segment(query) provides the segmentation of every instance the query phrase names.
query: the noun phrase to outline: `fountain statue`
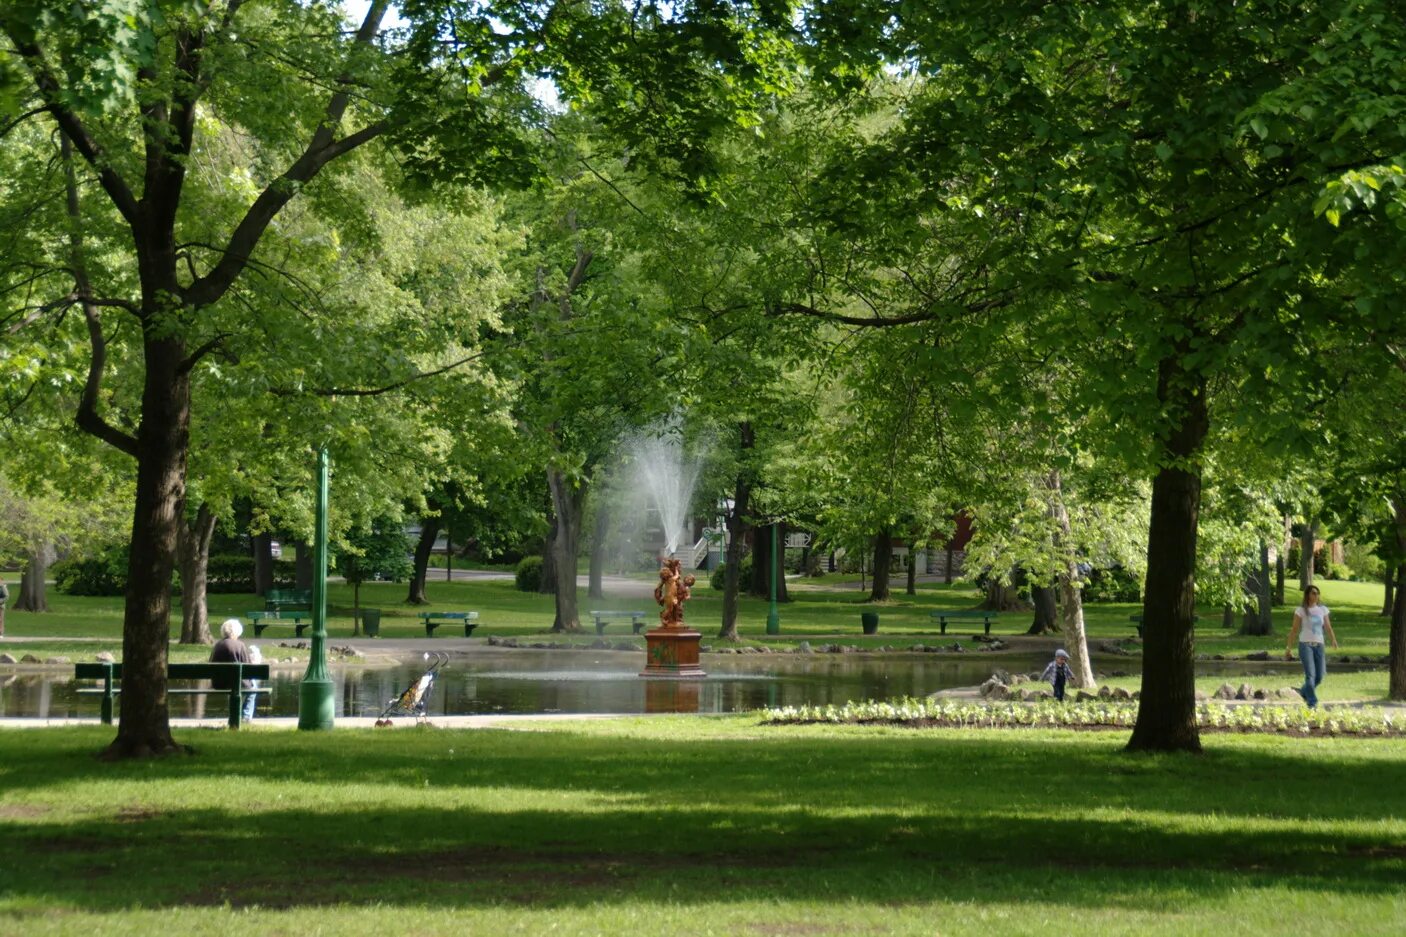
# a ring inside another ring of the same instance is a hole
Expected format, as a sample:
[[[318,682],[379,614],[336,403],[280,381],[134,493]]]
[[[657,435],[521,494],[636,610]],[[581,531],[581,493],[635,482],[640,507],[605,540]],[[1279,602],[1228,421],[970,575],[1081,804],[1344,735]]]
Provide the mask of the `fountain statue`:
[[[659,573],[660,581],[654,591],[654,597],[661,607],[659,627],[646,632],[647,665],[641,676],[651,677],[694,678],[706,676],[699,666],[700,632],[687,628],[684,622],[684,604],[691,595],[691,587],[697,582],[694,576],[682,576],[680,559],[665,556]]]

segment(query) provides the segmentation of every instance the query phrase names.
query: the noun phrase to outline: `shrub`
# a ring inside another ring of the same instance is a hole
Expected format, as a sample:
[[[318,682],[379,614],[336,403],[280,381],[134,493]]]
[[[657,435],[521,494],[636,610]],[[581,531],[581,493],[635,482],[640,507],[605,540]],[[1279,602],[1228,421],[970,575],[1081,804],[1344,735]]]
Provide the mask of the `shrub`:
[[[752,554],[745,554],[739,564],[739,577],[740,591],[745,591],[752,575]],[[725,587],[724,579],[726,572],[726,563],[720,563],[716,569],[711,572],[709,581],[712,589],[721,593]]]
[[[92,556],[67,559],[54,565],[52,572],[55,579],[55,588],[62,594],[86,596],[119,596],[124,593],[128,566],[129,548],[125,544],[110,547]]]
[[[537,592],[541,585],[543,570],[543,560],[541,556],[534,555],[525,557],[518,563],[515,572],[515,579],[517,590],[527,592]]]
[[[1344,563],[1353,570],[1357,577],[1365,581],[1380,581],[1385,573],[1385,564],[1372,548],[1350,542],[1344,545]]]
[[[1323,578],[1330,580],[1348,580],[1352,579],[1353,573],[1352,569],[1344,563],[1335,563],[1328,561],[1323,564],[1323,568],[1319,571]]]

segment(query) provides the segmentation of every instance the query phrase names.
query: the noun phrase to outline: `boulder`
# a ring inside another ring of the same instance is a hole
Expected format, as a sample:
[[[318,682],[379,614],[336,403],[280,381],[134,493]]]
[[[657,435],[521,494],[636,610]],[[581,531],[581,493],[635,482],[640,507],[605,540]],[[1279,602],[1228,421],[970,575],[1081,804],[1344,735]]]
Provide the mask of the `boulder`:
[[[1199,702],[1207,701],[1212,698],[1203,691],[1196,691],[1194,695],[1194,699]],[[1135,699],[1140,698],[1140,692],[1134,694]]]
[[[1299,700],[1302,698],[1299,692],[1293,688],[1280,688],[1277,692],[1277,696],[1282,699],[1295,700]]]
[[[44,663],[48,665],[66,665],[71,663],[70,657],[62,656],[56,656],[45,659]]]
[[[1236,692],[1234,687],[1227,683],[1223,683],[1214,693],[1213,696],[1215,699],[1226,700],[1231,700],[1236,698]]]
[[[1241,683],[1236,692],[1234,698],[1238,700],[1248,700],[1253,699],[1253,688],[1246,683]]]
[[[1013,685],[1013,681],[1010,673],[1003,669],[998,669],[993,671],[991,677],[998,680],[1003,684],[1009,686]]]
[[[813,652],[811,645],[808,641],[802,641],[795,647],[795,653],[802,654],[812,654]]]
[[[42,662],[34,654],[24,654],[20,659],[19,663],[34,664],[38,664]]]
[[[1076,702],[1090,701],[1094,701],[1098,699],[1098,695],[1091,694],[1084,690],[1078,690],[1074,698]]]
[[[1107,699],[1112,698],[1112,690],[1109,686],[1105,685],[1098,688],[1097,694],[1100,698]]]
[[[1133,697],[1132,693],[1123,687],[1117,687],[1112,689],[1111,695],[1113,699],[1124,701],[1131,700]]]
[[[979,689],[979,693],[983,698],[1001,700],[1007,699],[1010,694],[1009,688],[1003,683],[993,677],[982,683]]]
[[[18,663],[17,659],[8,653],[0,653],[0,665],[13,664]]]
[[[1270,651],[1262,650],[1253,652],[1246,655],[1245,659],[1251,661],[1267,661],[1271,659]]]
[[[112,652],[104,651],[98,653],[95,658],[98,662],[110,663],[114,663],[116,659],[114,654]]]
[[[1268,693],[1263,689],[1255,689],[1253,692],[1253,699],[1258,700],[1264,700],[1268,698]]]

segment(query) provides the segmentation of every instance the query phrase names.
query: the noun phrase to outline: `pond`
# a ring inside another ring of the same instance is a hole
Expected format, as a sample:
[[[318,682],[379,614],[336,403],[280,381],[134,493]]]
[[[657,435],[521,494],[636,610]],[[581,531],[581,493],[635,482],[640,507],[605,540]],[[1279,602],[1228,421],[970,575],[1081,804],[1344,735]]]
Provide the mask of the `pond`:
[[[1048,656],[864,655],[749,655],[705,658],[708,676],[701,680],[645,680],[636,675],[644,656],[617,652],[486,649],[452,656],[442,670],[431,697],[429,712],[444,715],[561,713],[570,714],[682,712],[729,713],[764,707],[893,699],[981,683],[995,668],[1026,672],[1043,668]],[[59,673],[0,675],[0,717],[98,718],[98,698],[76,692],[81,684]],[[418,658],[388,668],[333,667],[338,715],[376,715],[424,670]],[[260,715],[297,716],[299,671],[275,672],[271,693],[260,705]],[[1293,683],[1298,665],[1242,662],[1199,662],[1198,671],[1229,676],[1278,673]],[[218,696],[172,696],[172,716],[221,715],[224,704]],[[1131,658],[1115,665],[1137,673],[1141,661]]]

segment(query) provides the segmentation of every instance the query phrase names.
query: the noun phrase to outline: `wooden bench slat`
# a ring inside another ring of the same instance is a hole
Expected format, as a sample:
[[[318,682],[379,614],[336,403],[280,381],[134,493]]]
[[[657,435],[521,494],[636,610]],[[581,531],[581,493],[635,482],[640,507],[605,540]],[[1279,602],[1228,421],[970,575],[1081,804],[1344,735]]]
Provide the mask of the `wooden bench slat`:
[[[242,720],[241,702],[245,696],[256,693],[260,688],[243,688],[242,680],[270,680],[270,665],[233,662],[205,662],[201,663],[171,663],[167,665],[167,680],[228,679],[233,676],[234,689],[216,688],[168,689],[168,693],[183,695],[225,693],[229,698],[229,726],[238,728]],[[121,662],[81,662],[74,665],[75,679],[103,679],[103,687],[88,691],[102,694],[101,721],[105,724],[112,724],[112,699],[120,693]],[[79,688],[78,693],[86,692],[83,688]]]
[[[644,621],[649,613],[638,611],[591,610],[589,613],[595,621],[595,627],[598,635],[603,635],[607,624],[612,620],[617,619],[630,618],[634,635],[639,634],[644,626]]]
[[[433,637],[435,629],[444,621],[461,621],[464,625],[464,637],[469,637],[476,628],[479,615],[478,611],[432,611],[417,613],[417,617],[422,620],[425,626],[427,636]]]
[[[979,610],[957,610],[953,611],[935,610],[930,612],[930,618],[938,620],[941,634],[946,635],[947,619],[982,619],[984,624],[984,633],[989,635],[992,621],[999,618],[999,612]]]

